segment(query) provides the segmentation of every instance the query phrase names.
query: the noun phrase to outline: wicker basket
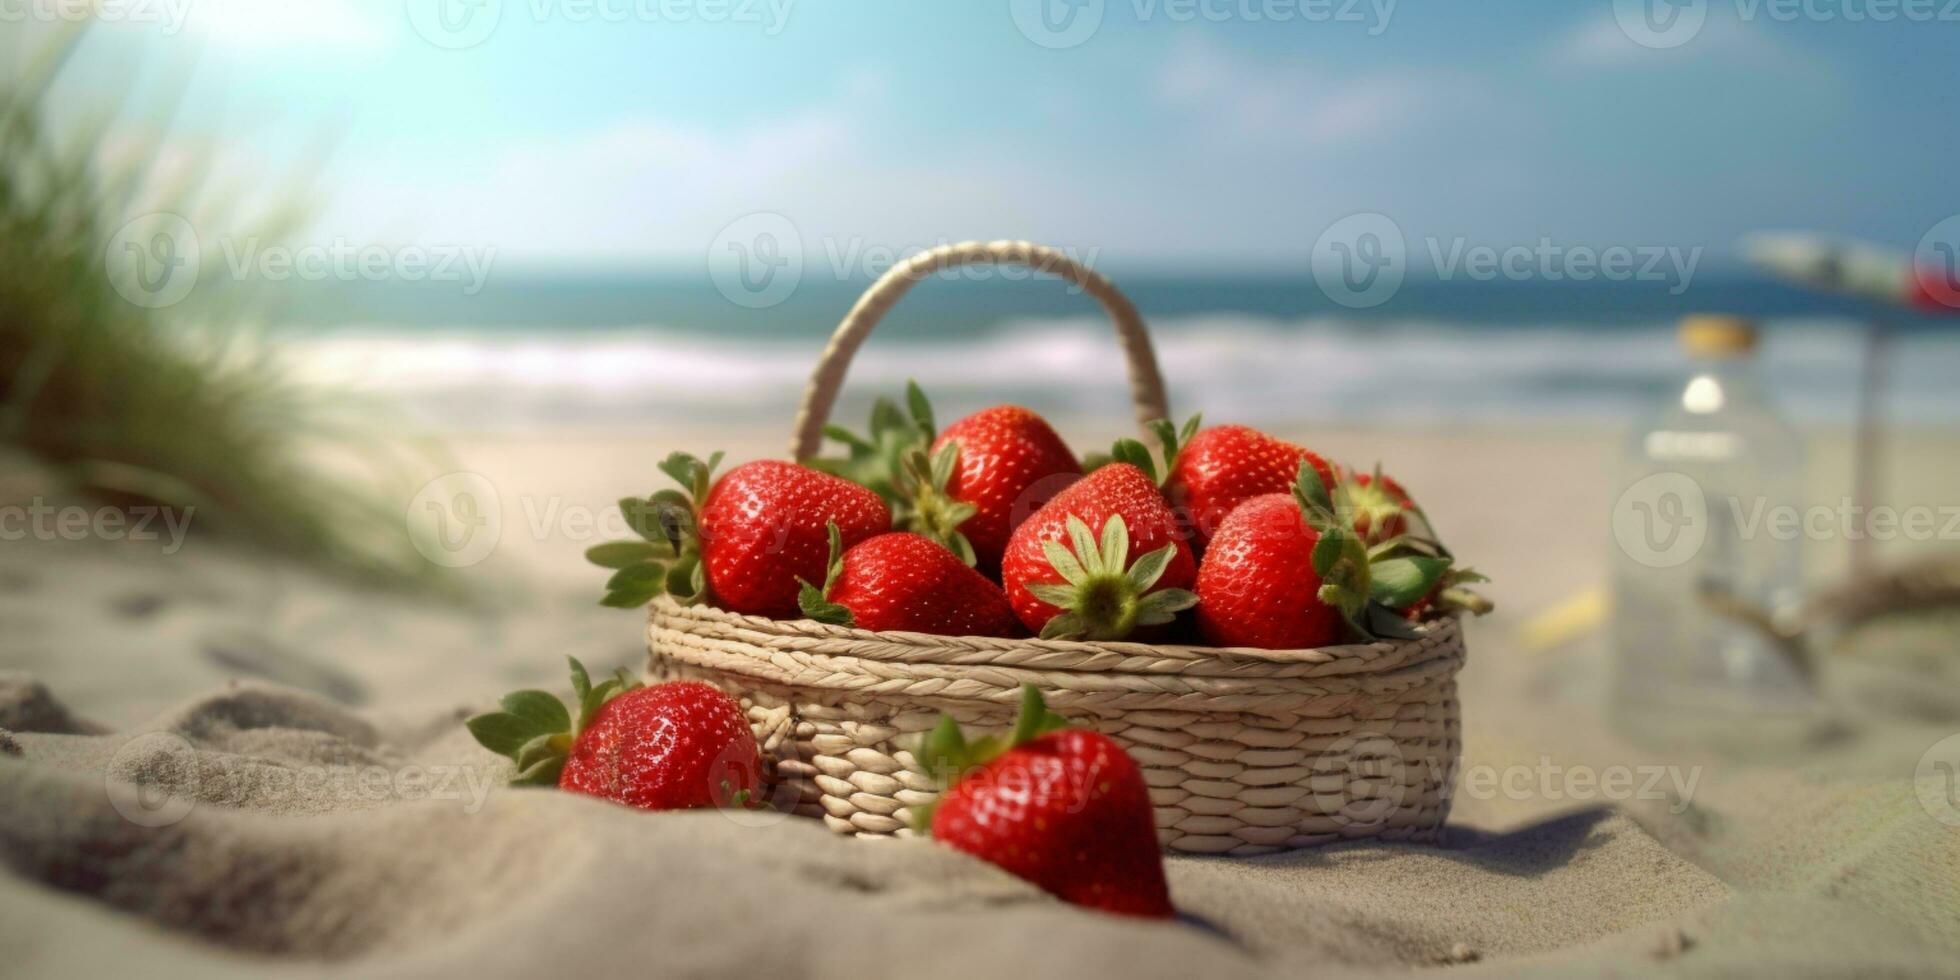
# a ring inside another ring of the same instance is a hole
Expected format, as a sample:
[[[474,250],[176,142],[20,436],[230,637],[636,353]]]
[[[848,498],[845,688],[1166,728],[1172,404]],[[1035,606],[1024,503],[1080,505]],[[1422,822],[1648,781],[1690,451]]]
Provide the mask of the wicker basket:
[[[1431,839],[1445,822],[1461,742],[1455,679],[1466,652],[1454,617],[1429,619],[1414,640],[1289,651],[882,633],[801,621],[775,621],[662,599],[652,605],[648,635],[652,676],[704,679],[739,697],[761,742],[777,807],[821,818],[835,831],[863,836],[909,836],[909,808],[931,800],[935,788],[917,768],[910,749],[944,712],[970,729],[1011,727],[1024,681],[1038,685],[1055,711],[1124,743],[1151,787],[1161,843],[1169,850],[1194,853],[1255,854],[1354,838]],[[820,360],[799,416],[791,454],[800,460],[814,455],[850,357],[884,312],[918,279],[944,268],[971,263],[1016,263],[1067,279],[1103,303],[1123,339],[1139,421],[1170,417],[1150,341],[1134,308],[1105,278],[1051,249],[1020,241],[941,246],[896,266],[869,289],[844,320]]]

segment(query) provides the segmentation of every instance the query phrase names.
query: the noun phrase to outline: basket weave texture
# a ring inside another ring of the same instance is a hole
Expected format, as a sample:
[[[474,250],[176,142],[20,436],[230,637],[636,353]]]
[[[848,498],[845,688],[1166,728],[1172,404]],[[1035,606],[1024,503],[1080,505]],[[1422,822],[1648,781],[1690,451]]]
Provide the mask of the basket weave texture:
[[[1460,717],[1454,677],[1466,658],[1459,622],[1452,615],[1426,620],[1417,639],[1284,651],[1134,643],[956,637],[861,630],[804,620],[778,621],[661,599],[651,606],[647,638],[653,679],[702,679],[734,695],[746,710],[764,753],[766,783],[776,807],[819,818],[836,831],[863,836],[909,836],[911,809],[931,802],[937,791],[910,751],[945,712],[973,731],[1011,728],[1025,682],[1036,684],[1053,710],[1124,744],[1150,787],[1161,844],[1171,851],[1247,855],[1358,838],[1432,840],[1445,822],[1460,749]],[[854,306],[820,359],[799,415],[790,453],[800,460],[813,456],[850,357],[877,320],[914,283],[940,269],[975,262],[1020,264],[1064,278],[1104,304],[1124,346],[1138,420],[1170,417],[1151,345],[1133,306],[1104,278],[1054,250],[1023,242],[971,242],[935,248],[891,269]]]

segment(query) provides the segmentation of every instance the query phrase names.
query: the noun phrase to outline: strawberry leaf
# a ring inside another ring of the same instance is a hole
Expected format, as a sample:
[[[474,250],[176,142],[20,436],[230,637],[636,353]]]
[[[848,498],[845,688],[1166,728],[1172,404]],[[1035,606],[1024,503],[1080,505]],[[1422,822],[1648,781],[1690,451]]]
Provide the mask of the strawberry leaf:
[[[1135,466],[1154,482],[1158,480],[1156,465],[1148,449],[1138,440],[1126,437],[1117,440],[1112,447],[1110,455],[1113,460]]]
[[[1452,561],[1447,558],[1431,558],[1411,556],[1376,561],[1370,567],[1370,598],[1392,609],[1406,608],[1427,596],[1449,570]]]
[[[938,430],[934,420],[934,414],[928,398],[915,380],[908,380],[906,388],[907,403],[914,424],[926,442],[930,443],[936,435]]]
[[[556,733],[568,730],[571,725],[571,719],[565,705],[558,697],[540,690],[520,690],[505,696],[500,700],[505,712],[519,719],[541,733]]]
[[[587,549],[585,556],[589,562],[604,568],[621,569],[646,561],[652,560],[659,556],[659,551],[650,543],[643,541],[617,541],[603,543]]]
[[[1032,683],[1024,683],[1022,700],[1016,724],[1009,742],[1009,747],[1019,746],[1041,735],[1066,728],[1069,723],[1061,716],[1047,709],[1044,698]]]
[[[1138,559],[1127,572],[1127,576],[1135,589],[1139,592],[1145,592],[1161,578],[1176,550],[1175,545],[1166,545]]]
[[[465,726],[478,743],[494,753],[513,758],[532,739],[553,733],[542,730],[531,721],[507,712],[496,712],[472,717],[465,721]]]
[[[657,595],[664,583],[666,571],[665,567],[657,563],[647,562],[627,566],[619,569],[608,581],[606,587],[609,591],[622,592],[635,592],[649,588]]]
[[[840,604],[828,601],[825,591],[799,578],[801,585],[798,598],[800,609],[806,617],[824,623],[849,627],[855,625],[853,615],[848,608]]]
[[[528,786],[553,787],[558,786],[567,757],[559,753],[540,759],[527,768],[521,769],[511,781],[511,786]]]

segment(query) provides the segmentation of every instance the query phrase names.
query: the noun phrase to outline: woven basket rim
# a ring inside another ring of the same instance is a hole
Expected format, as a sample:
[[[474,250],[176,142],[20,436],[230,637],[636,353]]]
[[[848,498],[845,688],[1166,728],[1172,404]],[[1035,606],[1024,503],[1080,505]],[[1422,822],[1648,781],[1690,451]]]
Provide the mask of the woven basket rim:
[[[1073,670],[1084,672],[1121,672],[1123,668],[1096,666],[1100,662],[1119,663],[1140,658],[1162,661],[1183,661],[1194,667],[1217,667],[1219,673],[1230,674],[1234,666],[1253,669],[1299,667],[1321,676],[1396,670],[1411,665],[1410,655],[1435,646],[1461,629],[1459,613],[1436,613],[1417,623],[1418,638],[1285,650],[1133,642],[954,636],[898,631],[875,631],[823,623],[810,619],[781,620],[733,612],[704,604],[684,606],[664,594],[649,604],[649,621],[659,617],[702,620],[769,636],[855,643],[854,657],[866,658],[873,650],[889,654],[875,658],[901,663],[973,664],[973,656],[996,652],[1036,650],[1062,657],[1080,658]]]

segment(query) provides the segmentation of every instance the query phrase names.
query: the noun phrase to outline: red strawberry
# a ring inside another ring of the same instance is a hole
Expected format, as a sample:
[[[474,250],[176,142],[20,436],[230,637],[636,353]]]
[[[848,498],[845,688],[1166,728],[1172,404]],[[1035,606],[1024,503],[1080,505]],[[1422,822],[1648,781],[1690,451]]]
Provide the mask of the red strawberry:
[[[997,573],[1001,555],[1014,527],[1082,473],[1080,463],[1052,427],[1035,412],[1008,404],[985,409],[938,431],[930,401],[916,383],[908,383],[904,409],[893,399],[881,398],[874,404],[867,437],[833,426],[825,432],[848,448],[849,458],[818,460],[817,464],[875,488],[894,502],[894,525],[937,540],[986,573]]]
[[[821,580],[828,564],[827,522],[837,524],[845,547],[890,530],[890,512],[875,492],[847,480],[789,462],[762,460],[737,466],[714,485],[699,510],[700,553],[707,586],[720,606],[731,611],[774,618],[797,618],[800,580]]]
[[[1419,512],[1405,489],[1394,479],[1377,473],[1358,473],[1349,482],[1349,498],[1353,506],[1352,525],[1365,542],[1371,545],[1390,540],[1408,532],[1408,514]]]
[[[1241,425],[1224,425],[1205,429],[1190,438],[1179,455],[1167,483],[1168,491],[1191,523],[1195,544],[1202,552],[1221,523],[1240,503],[1259,495],[1288,492],[1302,463],[1311,464],[1326,487],[1335,485],[1335,472],[1326,460],[1304,448]]]
[[[1001,588],[970,567],[945,546],[913,532],[894,532],[871,537],[844,551],[839,536],[832,539],[833,559],[822,591],[806,583],[799,598],[805,615],[821,621],[879,631],[904,631],[956,636],[1006,637],[1017,634],[1020,626]]]
[[[1154,480],[1133,463],[1113,462],[1100,467],[1060,493],[1015,530],[1003,559],[1002,574],[1008,597],[1023,624],[1047,638],[1122,639],[1138,627],[1168,623],[1196,599],[1187,590],[1194,576],[1195,562],[1177,520]]]
[[[544,691],[518,691],[502,699],[503,711],[470,718],[466,725],[481,745],[515,760],[518,770],[513,785],[548,785],[645,809],[662,810],[717,806],[746,806],[759,788],[760,750],[740,708],[725,694],[700,682],[676,682],[647,687],[623,673],[594,687],[582,665],[571,658],[573,686],[580,707],[576,726],[562,701]]]
[[[986,860],[1068,902],[1116,914],[1165,919],[1175,917],[1155,830],[1149,791],[1135,762],[1114,741],[1096,732],[1066,728],[1066,722],[1047,710],[1034,686],[1027,685],[1019,724],[1009,741],[987,738],[968,744],[955,721],[946,716],[921,744],[919,757],[930,772],[958,778],[920,822],[936,841]]]
[[[1338,516],[1352,513],[1351,505],[1330,495],[1310,461],[1300,465],[1294,493],[1262,495],[1243,502],[1219,525],[1197,574],[1197,625],[1208,641],[1218,645],[1294,649],[1329,645],[1349,638],[1370,639],[1376,634],[1411,636],[1409,625],[1394,611],[1413,607],[1443,578],[1452,563],[1448,555],[1371,555],[1353,528]]]
[[[980,569],[997,570],[1013,529],[1081,474],[1080,463],[1045,419],[1027,409],[1012,405],[992,407],[964,418],[947,427],[930,446],[933,457],[952,447],[957,456],[945,480],[921,488],[915,498],[916,528],[946,542],[956,535],[964,535]],[[948,508],[948,503],[969,505],[972,511],[960,520],[961,509]]]

